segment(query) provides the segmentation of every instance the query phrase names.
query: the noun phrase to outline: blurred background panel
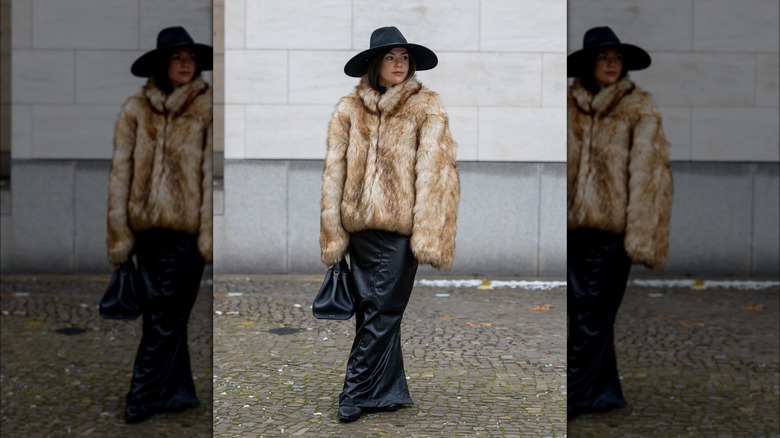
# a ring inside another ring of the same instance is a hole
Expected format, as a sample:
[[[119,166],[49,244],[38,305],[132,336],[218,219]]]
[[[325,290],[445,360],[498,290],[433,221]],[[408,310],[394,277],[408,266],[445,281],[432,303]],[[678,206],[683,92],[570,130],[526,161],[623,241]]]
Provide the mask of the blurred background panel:
[[[664,272],[671,275],[710,276],[766,276],[776,278],[780,275],[780,138],[780,86],[780,3],[774,0],[748,0],[737,3],[725,0],[663,0],[651,2],[636,0],[573,0],[568,2],[568,53],[581,48],[583,35],[590,27],[609,25],[624,42],[636,44],[650,52],[653,62],[647,70],[632,72],[631,76],[639,86],[652,93],[662,113],[664,129],[670,142],[674,187],[669,256]],[[634,275],[651,274],[640,267],[635,267]]]
[[[111,268],[106,259],[106,203],[114,124],[124,101],[139,90],[146,80],[131,75],[130,66],[136,58],[156,45],[157,33],[166,26],[183,25],[197,42],[212,43],[212,0],[73,0],[65,2],[54,0],[2,0],[2,108],[0,145],[0,174],[2,201],[0,220],[0,256],[2,273],[110,273]],[[206,79],[211,82],[211,72],[206,72]]]

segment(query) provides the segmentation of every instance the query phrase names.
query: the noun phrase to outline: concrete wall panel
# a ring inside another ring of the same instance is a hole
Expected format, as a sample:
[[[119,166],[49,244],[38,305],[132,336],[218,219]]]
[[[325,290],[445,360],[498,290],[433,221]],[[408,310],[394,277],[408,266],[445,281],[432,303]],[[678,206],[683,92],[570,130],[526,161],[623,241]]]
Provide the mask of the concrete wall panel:
[[[569,0],[567,4],[568,23],[568,53],[583,47],[583,36],[587,30],[594,27],[607,25],[615,31],[622,42],[638,45],[652,52],[663,51],[690,51],[693,47],[693,32],[692,27],[694,11],[694,0],[657,0],[650,2],[639,0],[593,0],[581,1]],[[724,2],[712,2],[719,4]]]
[[[538,271],[537,275],[546,276],[562,279],[566,276],[565,265],[567,252],[566,219],[566,163],[540,163],[539,228]]]
[[[399,0],[392,2],[381,2],[358,0],[353,2],[353,8],[351,20],[353,29],[350,49],[356,52],[369,48],[370,35],[377,28],[392,25],[396,26],[409,42],[423,45],[436,51],[478,51],[479,32],[480,2],[472,0],[430,0],[422,2],[418,0]]]
[[[692,163],[674,163],[673,170],[674,186],[669,255],[665,272],[681,275],[733,275],[746,276],[751,273],[751,253],[752,183],[751,164],[737,165],[729,163],[699,165]]]
[[[297,159],[320,159],[325,156],[328,125],[333,108],[329,106],[267,106],[254,105],[246,107],[246,157],[261,159],[282,159],[290,157]]]
[[[739,2],[703,0],[696,0],[693,26],[694,44],[694,49],[698,51],[719,51],[724,52],[747,51],[780,52],[780,2],[768,0],[744,0]]]
[[[480,1],[480,49],[488,51],[525,52],[559,52],[566,43],[565,35],[567,2],[563,0],[528,0],[520,2],[498,1]]]
[[[236,273],[285,273],[287,264],[286,228],[287,220],[286,214],[287,194],[285,189],[287,182],[288,162],[267,162],[262,166],[258,166],[251,162],[226,160],[225,171],[225,213],[215,224],[215,242],[219,243],[214,250],[214,272],[219,274]]]
[[[33,119],[32,115],[33,107],[30,105],[12,105],[12,140],[11,157],[14,159],[27,159],[33,157],[32,141],[33,131],[32,133]]]
[[[777,108],[780,103],[780,56],[777,52],[773,54],[756,54],[756,105],[760,107]]]
[[[139,4],[137,0],[34,0],[32,14],[33,34],[33,44],[36,49],[138,49]]]
[[[8,258],[8,272],[19,273],[72,273],[74,266],[73,248],[74,222],[74,184],[75,166],[73,162],[32,160],[14,162],[11,173],[12,216],[3,218],[3,222],[9,221],[10,227],[8,240],[3,243],[9,249],[3,256]]]
[[[315,2],[285,1],[246,1],[246,30],[245,43],[247,48],[258,49],[314,49],[333,50],[350,48],[351,28],[349,18],[352,14],[352,0],[324,0]]]
[[[75,53],[71,51],[54,51],[44,50],[28,51],[18,50],[13,53],[12,64],[12,102],[17,104],[54,103],[73,103],[75,99]]]
[[[697,108],[693,110],[692,155],[693,160],[734,161],[767,161],[776,162],[780,161],[780,128],[777,123],[780,118],[780,110],[776,108],[744,108],[738,111],[730,108]]]
[[[121,108],[115,105],[39,105],[33,108],[33,127],[32,134],[33,154],[35,158],[57,158],[61,159],[76,158],[98,158],[109,159],[113,152],[113,144],[114,126]]]
[[[106,242],[107,224],[108,176],[111,166],[109,160],[92,160],[76,162],[74,178],[74,229],[73,234],[74,246],[74,272],[111,273],[112,267],[107,259],[107,246]]]
[[[566,161],[565,141],[566,131],[566,117],[562,109],[556,108],[531,109],[525,108],[483,108],[480,112],[480,124],[479,128],[480,138],[479,161]]]
[[[213,13],[212,0],[140,0],[139,17],[139,23],[140,49],[150,50],[156,47],[156,39],[159,31],[170,26],[183,26],[188,32],[195,42],[211,45],[213,32],[212,19]]]
[[[288,99],[287,85],[288,71],[288,57],[286,52],[282,51],[228,51],[225,55],[225,99],[228,104],[253,104],[286,103]]]
[[[324,272],[325,268],[320,259],[319,235],[320,223],[321,178],[323,167],[323,161],[294,161],[290,163],[287,191],[288,195],[287,214],[288,219],[287,228],[288,262],[288,272],[301,273],[311,273]]]

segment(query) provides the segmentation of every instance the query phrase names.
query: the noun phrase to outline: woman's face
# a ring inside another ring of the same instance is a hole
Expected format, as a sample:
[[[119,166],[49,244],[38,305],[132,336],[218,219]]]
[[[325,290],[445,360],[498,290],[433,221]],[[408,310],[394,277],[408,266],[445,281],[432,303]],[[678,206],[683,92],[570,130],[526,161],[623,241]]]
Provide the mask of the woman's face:
[[[184,48],[178,50],[171,55],[168,68],[168,76],[170,85],[175,88],[190,82],[194,76],[196,68],[195,52],[190,49]]]
[[[594,71],[594,76],[596,84],[598,87],[602,88],[615,83],[620,78],[622,71],[622,55],[619,50],[613,48],[609,48],[598,54],[597,56]]]
[[[394,48],[385,54],[381,64],[379,82],[383,87],[390,87],[402,83],[407,77],[409,69],[409,55],[406,49],[401,47]]]

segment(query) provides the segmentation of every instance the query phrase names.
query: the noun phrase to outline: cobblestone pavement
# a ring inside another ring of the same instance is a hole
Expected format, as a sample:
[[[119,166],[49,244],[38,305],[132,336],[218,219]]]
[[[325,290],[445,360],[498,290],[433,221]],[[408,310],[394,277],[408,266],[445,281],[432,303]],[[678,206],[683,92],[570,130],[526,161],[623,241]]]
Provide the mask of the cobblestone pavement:
[[[0,289],[0,436],[9,437],[111,436],[188,437],[323,436],[364,437],[508,436],[631,437],[682,436],[780,437],[780,288],[754,290],[629,287],[616,323],[618,363],[629,407],[607,413],[585,415],[565,422],[565,293],[562,288],[549,291],[499,289],[484,291],[471,287],[415,287],[402,329],[406,369],[414,404],[394,413],[366,414],[356,423],[340,424],[337,418],[337,399],[354,330],[353,322],[313,320],[309,306],[321,278],[317,277],[218,277],[212,298],[210,286],[201,290],[190,324],[190,347],[197,387],[203,406],[182,413],[159,415],[137,425],[125,425],[121,416],[134,354],[140,339],[140,322],[101,321],[96,306],[109,277],[40,277],[3,277]]]
[[[58,437],[81,436],[106,437],[212,437],[212,329],[211,286],[201,289],[189,325],[189,344],[196,387],[202,406],[181,413],[159,415],[139,424],[128,425],[123,422],[124,397],[129,387],[134,355],[140,341],[141,321],[104,321],[99,316],[97,306],[110,277],[3,277],[0,289],[0,404],[0,437]]]
[[[354,331],[354,321],[318,321],[311,316],[310,304],[322,277],[267,278],[216,278],[215,287],[214,352],[214,436],[254,437],[258,436],[349,437],[404,437],[453,436],[476,437],[566,436],[565,401],[565,290],[535,291],[512,289],[441,288],[416,286],[401,329],[406,371],[414,404],[396,412],[364,415],[357,423],[340,424],[337,417],[338,396]],[[534,306],[549,306],[550,310],[532,310]]]
[[[710,437],[780,437],[780,305],[780,288],[761,290],[710,289],[698,291],[687,288],[648,288],[632,286],[627,292],[616,322],[616,347],[624,394],[629,404],[626,408],[606,413],[584,415],[568,422],[568,437],[679,437],[683,436]]]

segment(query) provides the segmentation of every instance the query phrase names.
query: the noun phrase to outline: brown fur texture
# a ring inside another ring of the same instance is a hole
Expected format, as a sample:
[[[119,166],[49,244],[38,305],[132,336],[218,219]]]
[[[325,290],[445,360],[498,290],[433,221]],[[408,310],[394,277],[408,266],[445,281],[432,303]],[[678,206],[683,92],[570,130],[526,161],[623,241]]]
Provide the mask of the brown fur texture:
[[[593,228],[623,234],[626,251],[633,263],[643,264],[654,269],[661,269],[666,262],[673,187],[669,163],[669,144],[663,132],[660,114],[650,94],[638,88],[629,78],[625,78],[599,91],[595,96],[576,79],[569,89],[568,100],[568,229]]]
[[[123,107],[115,126],[114,151],[109,180],[108,221],[107,245],[109,262],[116,266],[131,257],[135,242],[134,233],[153,228],[162,228],[197,234],[199,251],[208,264],[212,261],[212,92],[210,86],[198,77],[167,95],[155,86],[153,80],[149,80],[139,93],[129,98]]]
[[[436,94],[420,84],[414,76],[382,94],[371,88],[365,75],[354,92],[346,96],[338,103],[329,125],[327,150],[322,180],[320,243],[322,260],[328,266],[344,258],[348,250],[349,233],[369,229],[378,229],[411,236],[411,249],[417,261],[445,271],[451,267],[454,258],[457,211],[460,194],[455,142],[449,128],[447,115]]]

